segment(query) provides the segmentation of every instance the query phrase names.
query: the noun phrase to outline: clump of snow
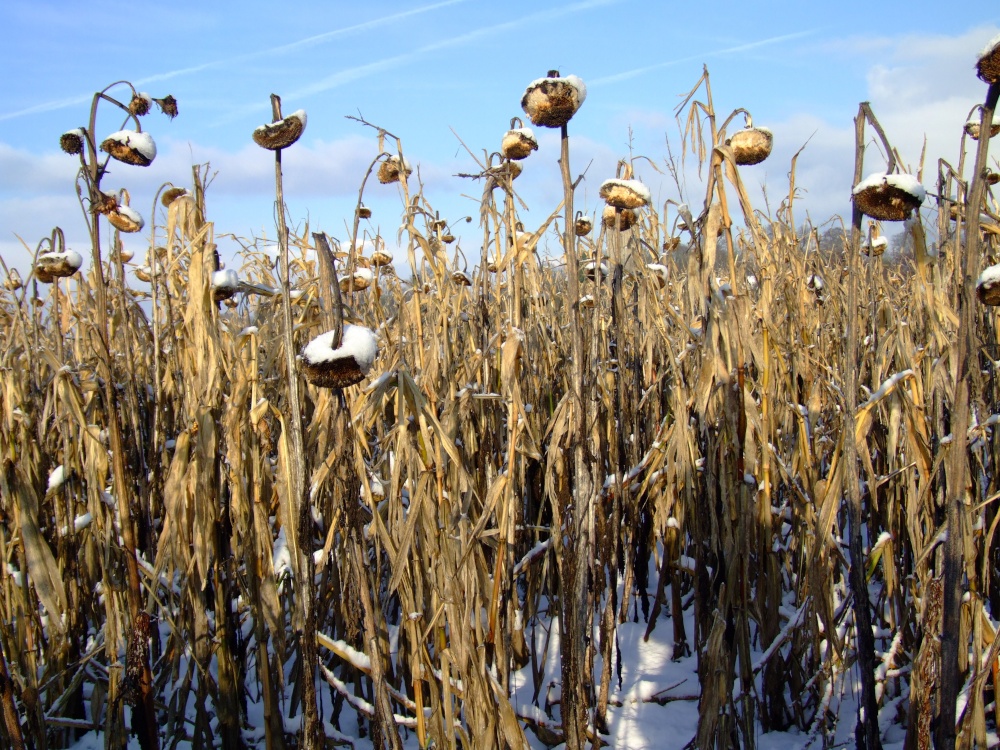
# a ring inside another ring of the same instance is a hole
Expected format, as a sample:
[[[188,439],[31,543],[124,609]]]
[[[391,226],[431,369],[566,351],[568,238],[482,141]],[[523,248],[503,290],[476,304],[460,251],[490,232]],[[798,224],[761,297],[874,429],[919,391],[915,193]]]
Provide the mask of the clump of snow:
[[[144,224],[144,220],[140,214],[129,206],[125,205],[120,205],[115,212],[124,217],[134,224],[138,225],[137,231],[143,228]]]
[[[610,192],[615,188],[619,188],[633,192],[638,195],[644,203],[648,204],[651,200],[651,194],[649,188],[641,182],[637,180],[628,180],[616,178],[612,178],[604,181],[601,186],[599,192],[603,196]]]
[[[901,381],[915,376],[913,369],[907,369],[894,374],[885,379],[880,386],[869,398],[865,403],[859,406],[859,410],[870,407],[887,396]]]
[[[291,553],[288,547],[284,526],[279,531],[273,545],[273,550],[272,563],[275,577],[279,577],[285,572],[291,572],[291,563],[292,565]]]
[[[39,257],[39,261],[43,261],[46,263],[57,263],[63,261],[70,267],[75,269],[79,269],[83,262],[82,256],[74,250],[68,250],[63,252],[50,252],[42,253]]]
[[[531,128],[525,127],[520,128],[515,128],[508,132],[512,133],[517,134],[533,143],[537,144],[537,140]]]
[[[401,157],[397,155],[392,155],[386,160],[399,170],[401,165],[401,169],[407,172],[412,172],[412,168],[410,163],[406,157]]]
[[[122,130],[114,133],[108,136],[104,141],[114,141],[119,143],[140,153],[148,162],[152,162],[156,158],[157,151],[154,140],[150,134],[146,132],[138,132],[130,130]]]
[[[987,55],[1000,44],[1000,33],[989,40],[977,56],[977,59],[981,58]]]
[[[78,533],[92,524],[93,520],[93,515],[89,512],[87,512],[74,518],[74,533]],[[61,535],[65,536],[69,534],[69,528],[63,525],[60,530]]]
[[[926,196],[926,190],[913,175],[904,174],[873,173],[856,185],[852,191],[852,195],[856,195],[869,188],[877,187],[883,184],[893,187],[910,194],[919,202],[923,202]]]
[[[302,356],[306,362],[313,365],[353,357],[362,373],[367,374],[373,364],[378,352],[376,336],[371,330],[362,326],[348,324],[343,327],[342,345],[337,349],[333,348],[334,332],[330,331],[315,338],[303,349]]]
[[[566,83],[573,87],[576,91],[579,105],[583,104],[587,95],[587,89],[585,84],[578,76],[570,74],[571,75],[564,76],[557,78],[546,77],[537,79],[531,82],[526,89],[526,93],[529,91],[546,82],[555,81],[561,81]]]
[[[303,130],[305,129],[307,122],[307,115],[305,109],[299,109],[286,116],[282,119],[297,119],[301,122]]]
[[[582,105],[586,98],[587,94],[587,88],[583,81],[578,76],[570,74],[572,75],[565,76],[564,79],[577,90],[580,104]]]
[[[973,116],[967,121],[966,126],[974,126],[978,127],[981,123],[981,118],[977,116]],[[992,125],[996,127],[1000,126],[1000,112],[995,112],[992,119]]]
[[[374,391],[383,385],[389,380],[397,376],[396,371],[390,371],[384,373],[371,381],[365,390],[366,394]]]
[[[977,284],[978,287],[991,287],[996,284],[1000,283],[1000,264],[996,264],[988,267],[982,271],[978,279]]]
[[[50,474],[48,480],[48,491],[52,492],[58,490],[66,480],[66,473],[63,465],[58,465]]]
[[[214,272],[212,275],[211,285],[212,289],[234,289],[238,287],[239,283],[238,275],[234,269],[225,269]]]
[[[317,633],[317,642],[343,659],[349,662],[356,668],[365,672],[370,672],[371,668],[371,662],[368,655],[355,649],[344,641],[339,639],[333,639],[321,633]]]
[[[9,563],[6,563],[6,570],[8,574],[13,580],[14,585],[20,588],[23,587],[24,578],[22,572]]]
[[[886,545],[892,538],[890,533],[884,530],[880,535],[876,542],[873,546],[869,554],[872,554]]]

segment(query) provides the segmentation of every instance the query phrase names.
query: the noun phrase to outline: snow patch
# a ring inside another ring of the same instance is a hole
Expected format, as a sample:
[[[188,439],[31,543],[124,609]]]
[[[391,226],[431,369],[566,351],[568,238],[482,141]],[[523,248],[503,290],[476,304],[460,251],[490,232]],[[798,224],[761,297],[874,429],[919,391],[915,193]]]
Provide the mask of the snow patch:
[[[60,465],[53,469],[49,476],[47,490],[51,492],[58,490],[66,480],[66,473],[63,465]]]
[[[897,174],[875,173],[870,175],[856,185],[852,191],[852,195],[856,195],[869,188],[877,187],[884,184],[896,188],[909,194],[921,202],[926,198],[926,191],[916,178],[912,175],[906,174]]]
[[[155,159],[157,152],[154,140],[150,134],[146,132],[139,132],[128,130],[124,130],[113,133],[104,140],[111,140],[122,144],[140,153],[149,163]]]
[[[365,375],[369,371],[378,352],[376,335],[369,329],[362,326],[348,324],[343,327],[342,345],[337,349],[333,349],[334,331],[327,332],[315,338],[304,348],[302,355],[306,362],[313,365],[353,357],[359,368]]]

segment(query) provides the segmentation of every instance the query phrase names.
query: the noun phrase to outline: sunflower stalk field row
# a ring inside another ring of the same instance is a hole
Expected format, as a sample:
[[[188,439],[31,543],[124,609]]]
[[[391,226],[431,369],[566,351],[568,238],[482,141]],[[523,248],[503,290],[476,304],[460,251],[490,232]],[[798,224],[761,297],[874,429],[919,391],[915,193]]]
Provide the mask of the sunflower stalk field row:
[[[102,188],[108,158],[142,167],[156,156],[143,119],[154,104],[173,117],[178,105],[118,83],[95,96],[87,127],[64,133],[61,144],[81,161],[77,190],[91,232],[91,264],[66,247],[61,228],[39,243],[27,281],[10,268],[0,295],[0,735],[9,748],[69,748],[91,731],[116,748],[135,735],[142,748],[498,747],[615,745],[615,717],[625,704],[623,631],[641,621],[642,644],[666,643],[674,662],[692,664],[691,694],[674,698],[669,687],[642,697],[643,711],[696,700],[692,748],[758,747],[770,732],[796,731],[805,746],[830,747],[845,727],[858,747],[880,748],[895,726],[908,748],[984,747],[996,730],[998,458],[997,334],[990,267],[998,259],[987,138],[979,141],[970,182],[959,167],[939,161],[934,201],[924,201],[921,172],[908,176],[869,105],[859,107],[852,225],[795,224],[796,168],[774,214],[756,209],[743,173],[770,153],[773,135],[740,109],[718,118],[707,70],[677,109],[683,152],[705,174],[705,196],[655,202],[635,172],[652,161],[630,155],[601,187],[604,209],[593,218],[581,207],[569,129],[587,94],[581,80],[552,71],[528,87],[521,105],[533,125],[559,131],[559,152],[547,154],[518,119],[480,169],[479,250],[435,209],[394,134],[358,118],[379,142],[343,241],[288,220],[300,210],[283,189],[282,155],[306,129],[305,111],[283,115],[280,98],[252,139],[275,154],[277,255],[265,238],[243,239],[238,257],[221,259],[206,196],[210,170],[196,166],[188,188],[163,186],[145,222],[124,192]],[[529,213],[516,190],[520,159],[558,159],[562,190],[550,206]],[[399,233],[384,236],[363,201],[372,176],[400,196]],[[879,137],[888,167],[865,180],[866,126]],[[904,252],[894,261],[881,256],[882,232],[903,217]],[[98,142],[99,107],[122,113],[126,129]],[[147,231],[146,260],[133,262],[120,237]],[[993,81],[981,107],[990,123],[1000,85]]]

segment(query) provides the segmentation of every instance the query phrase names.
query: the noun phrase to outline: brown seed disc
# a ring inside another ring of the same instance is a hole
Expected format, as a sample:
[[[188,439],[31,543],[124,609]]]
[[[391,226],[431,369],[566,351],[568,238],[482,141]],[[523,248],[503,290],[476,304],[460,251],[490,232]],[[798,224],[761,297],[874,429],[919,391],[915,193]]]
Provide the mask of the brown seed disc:
[[[976,292],[977,297],[981,303],[987,306],[1000,306],[1000,282],[977,283]]]
[[[505,159],[519,160],[527,157],[533,150],[537,150],[538,146],[535,140],[522,131],[518,130],[510,130],[503,136],[501,147],[501,153]]]
[[[273,151],[283,149],[295,143],[303,133],[305,126],[305,116],[298,113],[294,113],[276,122],[263,125],[255,129],[252,134],[253,141],[263,148]]]
[[[148,166],[153,162],[139,150],[117,140],[109,138],[102,142],[101,146],[101,150],[109,154],[115,159],[127,164],[139,166]]]
[[[73,155],[83,153],[84,142],[81,130],[75,130],[64,133],[60,137],[60,146],[63,151]]]
[[[173,187],[163,192],[161,196],[161,204],[165,207],[169,207],[173,201],[182,196],[187,194],[188,192],[185,188],[177,187]]]
[[[377,174],[380,184],[388,184],[399,181],[401,173],[400,164],[400,158],[394,155],[382,162],[379,167]],[[407,165],[405,167],[405,175],[408,176],[412,173],[412,169]]]
[[[909,218],[913,210],[918,209],[921,203],[915,196],[908,192],[892,185],[883,183],[867,187],[853,195],[853,201],[862,213],[874,219],[882,221],[901,221]]]
[[[117,210],[108,213],[107,218],[110,223],[122,232],[129,233],[138,232],[144,225],[140,222],[136,222],[131,216],[121,211]]]
[[[79,268],[71,264],[63,253],[56,254],[43,254],[38,256],[34,270],[35,277],[44,283],[52,283],[56,277],[67,277],[73,275]]]
[[[647,201],[644,195],[632,185],[628,184],[631,180],[610,180],[601,185],[599,195],[610,207],[625,209],[637,209],[646,205]]]
[[[212,288],[212,293],[213,299],[216,303],[228,300],[235,296],[238,291],[238,287],[226,286],[220,286]]]
[[[314,385],[325,388],[345,388],[358,383],[364,379],[365,375],[361,370],[354,357],[344,357],[333,361],[316,363],[304,362],[303,367],[307,380]]]
[[[602,216],[602,221],[604,226],[611,229],[618,228],[624,231],[629,229],[637,223],[638,218],[634,211],[627,209],[621,209],[616,217],[616,209],[612,206],[606,204]]]
[[[581,104],[579,90],[567,80],[559,78],[545,78],[535,83],[527,89],[521,100],[521,106],[534,125],[553,128],[559,128],[568,123]]]
[[[993,83],[1000,80],[1000,43],[997,43],[987,52],[980,57],[976,66],[978,77],[985,82],[989,83]]]

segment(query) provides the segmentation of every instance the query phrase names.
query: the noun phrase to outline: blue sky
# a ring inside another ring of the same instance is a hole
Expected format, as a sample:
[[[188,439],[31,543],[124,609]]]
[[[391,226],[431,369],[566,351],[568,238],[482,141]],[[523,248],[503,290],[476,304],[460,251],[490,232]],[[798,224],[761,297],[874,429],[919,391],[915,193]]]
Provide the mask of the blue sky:
[[[769,161],[743,172],[761,208],[764,185],[773,211],[786,191],[790,158],[808,141],[799,162],[797,182],[805,191],[801,205],[819,220],[835,212],[848,216],[854,116],[860,101],[868,99],[906,162],[915,166],[926,134],[930,172],[938,156],[957,162],[959,135],[968,111],[986,92],[971,70],[978,52],[1000,29],[1000,12],[978,19],[926,0],[866,2],[675,3],[628,0],[586,0],[545,3],[464,0],[346,3],[89,3],[4,1],[0,6],[5,42],[1,47],[0,118],[0,257],[24,267],[17,234],[32,246],[58,224],[74,247],[86,250],[84,226],[73,188],[76,160],[58,151],[59,133],[86,123],[92,92],[125,77],[154,96],[175,95],[181,115],[172,121],[153,113],[143,120],[160,150],[149,169],[115,165],[104,187],[128,187],[135,206],[148,220],[154,193],[161,182],[189,183],[191,164],[209,162],[217,175],[207,197],[217,233],[273,236],[273,158],[250,141],[252,128],[270,120],[269,93],[281,94],[286,112],[304,107],[310,119],[304,136],[284,157],[287,201],[292,220],[343,238],[364,169],[376,152],[374,133],[343,116],[358,113],[400,136],[409,159],[419,165],[427,199],[449,219],[475,213],[482,186],[453,176],[476,168],[464,145],[478,155],[497,149],[526,85],[552,68],[580,76],[588,85],[588,99],[571,124],[574,173],[590,166],[577,200],[587,211],[597,209],[596,190],[630,149],[663,167],[668,139],[676,155],[681,141],[673,109],[708,64],[719,118],[742,106],[775,132],[776,148]],[[517,187],[530,207],[524,224],[540,223],[558,202],[557,134],[536,128],[542,148],[528,159]],[[384,234],[394,237],[401,209],[396,188],[372,184],[365,195]],[[679,197],[673,184],[640,161],[636,169],[659,201]],[[464,253],[475,259],[480,231],[464,229]],[[116,131],[121,121],[108,110],[97,130]],[[691,172],[688,199],[700,203],[700,191]],[[146,237],[129,241],[141,252]]]

